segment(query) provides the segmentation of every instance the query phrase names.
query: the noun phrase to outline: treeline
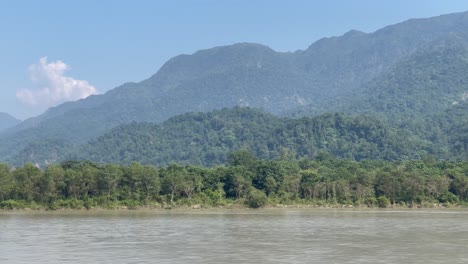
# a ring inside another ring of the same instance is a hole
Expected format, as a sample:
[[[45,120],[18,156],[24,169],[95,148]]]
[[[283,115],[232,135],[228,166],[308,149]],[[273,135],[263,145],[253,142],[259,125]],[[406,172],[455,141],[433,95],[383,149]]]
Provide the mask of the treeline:
[[[163,167],[147,166],[137,163],[126,166],[110,164],[101,165],[89,162],[64,162],[59,165],[52,165],[41,171],[31,163],[14,169],[5,164],[0,164],[0,207],[5,209],[22,208],[90,208],[95,207],[114,208],[120,206],[134,207],[145,206],[170,207],[177,206],[242,206],[257,207],[280,204],[287,205],[301,204],[314,205],[352,205],[356,206],[383,207],[394,205],[405,206],[443,204],[449,205],[458,204],[468,201],[468,162],[437,162],[431,159],[399,162],[371,161],[358,162],[333,158],[329,155],[322,153],[313,160],[259,160],[249,152],[241,150],[231,153],[227,165],[209,168],[190,165],[184,166],[173,164]]]

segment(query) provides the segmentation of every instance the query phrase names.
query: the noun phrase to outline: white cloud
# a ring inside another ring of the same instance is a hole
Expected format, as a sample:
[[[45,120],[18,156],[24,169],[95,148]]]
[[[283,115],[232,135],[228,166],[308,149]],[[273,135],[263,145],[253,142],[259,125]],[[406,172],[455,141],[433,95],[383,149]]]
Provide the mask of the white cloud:
[[[85,80],[75,80],[74,78],[63,75],[70,67],[60,60],[48,63],[47,60],[47,56],[40,59],[38,64],[32,64],[29,68],[31,79],[35,86],[35,89],[25,89],[19,90],[16,94],[17,99],[23,103],[34,107],[45,108],[51,107],[67,101],[72,101],[84,98],[97,93],[97,90]]]

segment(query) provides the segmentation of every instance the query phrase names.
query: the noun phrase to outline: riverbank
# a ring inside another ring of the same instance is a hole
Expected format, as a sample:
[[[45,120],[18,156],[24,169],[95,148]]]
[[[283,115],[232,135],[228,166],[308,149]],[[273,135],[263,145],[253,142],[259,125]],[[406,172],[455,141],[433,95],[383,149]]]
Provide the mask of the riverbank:
[[[343,204],[319,203],[267,204],[258,208],[253,208],[244,203],[235,202],[216,206],[200,204],[165,204],[155,203],[144,205],[139,205],[124,203],[115,203],[102,206],[93,206],[87,207],[78,205],[81,203],[67,203],[67,206],[55,207],[51,208],[46,205],[40,205],[33,203],[29,205],[21,202],[7,203],[4,201],[2,206],[0,212],[12,212],[16,211],[27,212],[33,212],[38,211],[43,212],[66,211],[140,211],[163,210],[188,211],[201,210],[215,210],[219,209],[234,210],[247,210],[270,209],[447,209],[460,208],[458,209],[468,208],[468,204],[432,203],[410,204],[391,204],[385,207],[362,205]]]

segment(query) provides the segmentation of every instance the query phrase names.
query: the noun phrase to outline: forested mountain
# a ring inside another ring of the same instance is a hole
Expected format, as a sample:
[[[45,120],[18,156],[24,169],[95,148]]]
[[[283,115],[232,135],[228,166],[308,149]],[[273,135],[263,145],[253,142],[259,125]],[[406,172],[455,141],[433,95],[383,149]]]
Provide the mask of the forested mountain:
[[[440,113],[450,109],[452,105],[466,100],[468,91],[466,78],[467,60],[468,12],[423,19],[414,19],[384,28],[369,34],[353,30],[341,36],[321,39],[305,49],[290,53],[281,53],[259,44],[244,43],[198,51],[191,55],[180,55],[168,61],[155,75],[139,83],[128,83],[114,89],[103,95],[94,96],[75,102],[70,102],[50,109],[42,115],[28,120],[0,135],[0,159],[44,162],[63,158],[71,147],[83,144],[118,126],[134,122],[146,122],[159,123],[171,117],[189,112],[205,112],[226,107],[243,106],[260,107],[273,114],[294,113],[317,115],[326,112],[342,112],[355,115],[362,114],[385,118],[385,122],[403,131],[417,130],[425,126],[427,121]],[[420,148],[424,150],[431,139],[423,136],[413,140],[425,142],[422,147],[414,149],[414,153],[394,152],[403,157],[418,157]],[[448,145],[438,155],[446,157],[453,151]],[[376,157],[393,159],[390,154],[381,152]],[[359,159],[359,154],[340,154],[344,157]],[[175,159],[170,154],[156,163]],[[261,157],[270,158],[276,156],[257,152]],[[131,124],[143,130],[148,124]],[[191,160],[180,156],[183,162]],[[124,125],[116,130],[126,130]],[[458,128],[462,124],[451,124]],[[200,164],[207,162],[201,158]]]
[[[0,131],[13,127],[21,122],[21,121],[6,113],[4,113],[0,112]]]
[[[159,165],[175,162],[208,166],[225,163],[229,153],[235,150],[245,149],[264,159],[273,159],[284,157],[295,159],[304,157],[312,158],[325,151],[338,157],[356,160],[369,159],[380,159],[393,160],[415,158],[416,150],[408,148],[414,145],[408,138],[375,119],[363,117],[352,118],[342,114],[326,114],[312,118],[306,117],[298,119],[280,118],[262,111],[246,108],[236,108],[206,113],[191,113],[172,118],[162,124],[136,123],[119,127],[91,142],[78,152],[81,156],[77,159],[88,159],[98,162],[128,163],[138,161],[148,164]]]
[[[313,158],[322,153],[328,153],[334,156],[354,160],[373,159],[400,160],[421,158],[431,151],[431,147],[404,131],[399,131],[378,120],[362,116],[358,117],[350,117],[343,114],[329,113],[314,117],[305,117],[297,119],[281,118],[257,109],[235,107],[206,113],[190,113],[176,116],[161,124],[143,123],[134,123],[117,127],[97,139],[77,148],[71,153],[71,147],[58,143],[31,144],[11,162],[21,164],[27,161],[20,158],[25,157],[35,160],[61,161],[65,158],[76,160],[90,160],[96,162],[128,164],[135,161],[155,165],[164,165],[172,162],[210,166],[225,163],[229,153],[241,149],[246,149],[260,158],[267,159],[287,158],[288,159]]]
[[[441,146],[441,151],[445,147],[448,154],[445,158],[450,159],[461,159],[468,160],[468,102],[461,102],[455,104],[440,114],[436,114],[433,118],[428,118],[423,124],[426,125],[418,131],[414,132],[419,134],[421,138],[425,138]],[[441,156],[440,154],[435,156]]]

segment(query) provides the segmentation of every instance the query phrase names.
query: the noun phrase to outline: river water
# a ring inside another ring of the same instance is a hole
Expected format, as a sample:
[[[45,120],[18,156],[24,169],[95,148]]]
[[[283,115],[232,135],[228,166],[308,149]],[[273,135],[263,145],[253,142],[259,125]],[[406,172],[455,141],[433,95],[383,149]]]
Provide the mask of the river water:
[[[29,212],[0,213],[0,263],[425,263],[468,263],[468,210],[395,210],[271,209],[256,210],[195,210],[181,211],[173,210],[137,211],[43,212],[39,213]]]

